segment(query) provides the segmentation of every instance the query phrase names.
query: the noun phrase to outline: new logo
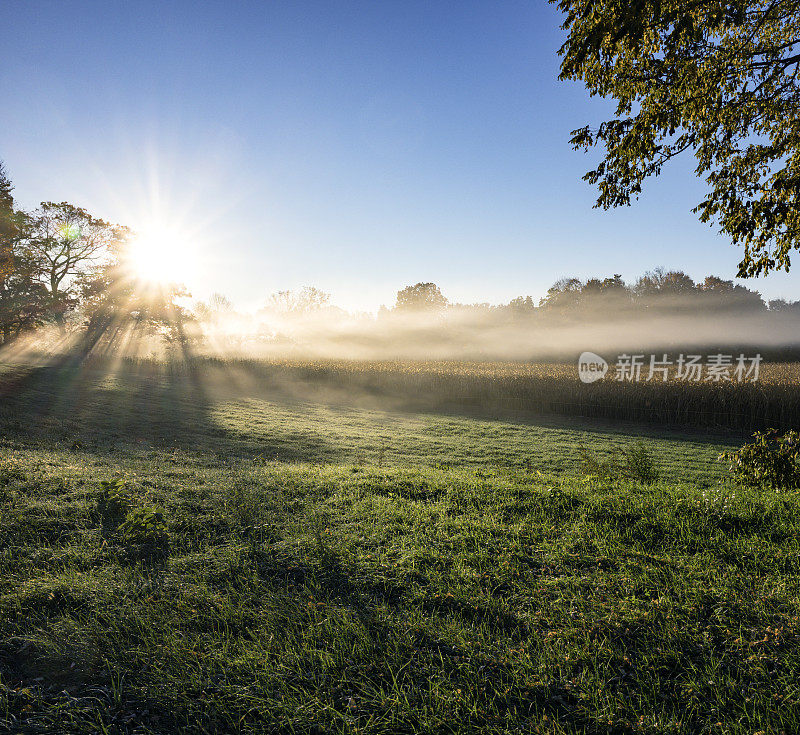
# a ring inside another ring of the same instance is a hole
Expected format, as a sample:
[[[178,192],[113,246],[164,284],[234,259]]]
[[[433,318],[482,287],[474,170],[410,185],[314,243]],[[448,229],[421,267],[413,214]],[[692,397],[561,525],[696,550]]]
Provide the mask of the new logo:
[[[608,370],[608,364],[604,358],[592,352],[586,351],[581,354],[578,361],[578,371],[580,380],[585,383],[592,383],[603,378],[606,374]]]

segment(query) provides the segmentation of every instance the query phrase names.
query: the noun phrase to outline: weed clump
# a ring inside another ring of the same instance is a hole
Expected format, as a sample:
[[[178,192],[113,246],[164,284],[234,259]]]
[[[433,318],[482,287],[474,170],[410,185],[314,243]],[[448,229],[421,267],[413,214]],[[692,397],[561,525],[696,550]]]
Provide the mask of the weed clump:
[[[22,468],[22,464],[12,455],[0,458],[0,487],[5,487],[16,481],[22,481],[26,479],[26,475]]]
[[[117,530],[120,539],[127,545],[133,544],[150,547],[154,550],[168,546],[168,529],[162,512],[150,507],[138,507],[130,510]]]
[[[135,504],[124,478],[111,481],[102,481],[101,486],[101,494],[98,500],[98,513],[100,517],[102,535],[123,545],[128,553],[141,558],[163,558],[168,554],[169,546],[168,528],[162,512],[154,508]]]
[[[101,532],[103,536],[109,536],[115,532],[124,520],[132,505],[132,501],[128,492],[126,482],[123,478],[117,480],[101,482],[101,493],[98,499],[97,508],[101,524]]]
[[[721,453],[720,459],[729,462],[729,469],[737,481],[750,486],[767,486],[779,489],[794,489],[800,487],[800,432],[789,431],[781,435],[776,429],[769,429],[764,432],[754,432],[753,441],[744,445],[738,451]]]

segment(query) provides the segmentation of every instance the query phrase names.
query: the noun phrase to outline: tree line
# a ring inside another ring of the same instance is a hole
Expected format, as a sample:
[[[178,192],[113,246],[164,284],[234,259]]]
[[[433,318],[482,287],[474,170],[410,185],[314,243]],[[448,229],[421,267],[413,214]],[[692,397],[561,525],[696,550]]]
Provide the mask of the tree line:
[[[561,278],[549,288],[546,295],[538,300],[528,295],[516,297],[506,304],[493,305],[486,303],[465,304],[450,302],[435,283],[419,283],[399,290],[393,309],[382,308],[382,314],[415,312],[468,311],[518,316],[573,317],[583,320],[595,317],[607,319],[616,315],[679,315],[684,316],[711,311],[749,313],[788,311],[800,315],[800,301],[788,301],[784,299],[764,300],[759,292],[711,274],[697,283],[683,271],[655,268],[639,278],[632,284],[626,284],[619,273],[608,277],[583,280],[573,277]]]

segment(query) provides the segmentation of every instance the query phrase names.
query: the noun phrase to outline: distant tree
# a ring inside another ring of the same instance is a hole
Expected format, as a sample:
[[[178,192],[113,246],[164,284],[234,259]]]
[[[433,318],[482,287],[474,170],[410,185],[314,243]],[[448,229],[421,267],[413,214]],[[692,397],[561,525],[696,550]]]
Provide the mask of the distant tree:
[[[630,308],[632,300],[631,290],[623,280],[621,274],[615,274],[602,280],[597,278],[587,280],[581,289],[580,304],[587,316],[594,318],[611,318],[615,315]]]
[[[66,312],[75,307],[78,302],[76,286],[80,276],[89,272],[110,257],[111,252],[128,234],[127,229],[94,217],[85,210],[65,202],[61,203],[43,202],[31,216],[31,228],[28,236],[32,253],[42,264],[42,280],[47,291],[52,318],[63,332]]]
[[[698,285],[699,290],[709,293],[725,294],[733,292],[735,287],[732,280],[725,280],[713,275],[708,275],[701,284]]]
[[[280,314],[297,316],[315,313],[329,306],[331,295],[315,287],[305,286],[298,292],[288,290],[276,292],[270,295],[265,306],[266,311]]]
[[[579,305],[584,284],[580,279],[572,277],[564,277],[555,282],[548,290],[547,295],[540,300],[540,306],[549,309],[569,310],[573,309]]]
[[[219,293],[215,292],[209,298],[208,302],[200,302],[196,304],[193,310],[195,317],[200,320],[206,322],[217,322],[222,315],[231,313],[233,309],[231,301],[225,296]]]
[[[581,294],[585,296],[587,295],[591,296],[601,294],[603,290],[603,282],[597,278],[590,278],[581,286]]]
[[[697,287],[693,279],[682,271],[667,271],[662,268],[657,268],[638,279],[634,287],[634,293],[640,297],[661,296],[665,295],[682,296],[696,293]]]
[[[536,307],[530,295],[525,297],[519,296],[510,301],[506,308],[512,314],[516,316],[523,316],[535,313]]]
[[[561,49],[561,79],[583,81],[591,94],[615,99],[615,117],[592,130],[589,126],[573,131],[573,147],[587,149],[597,145],[605,149],[604,161],[583,177],[600,188],[597,206],[605,208],[628,204],[639,195],[646,177],[659,174],[665,164],[685,151],[692,151],[697,161],[696,174],[705,177],[710,191],[695,209],[703,222],[718,222],[722,231],[745,249],[738,273],[741,278],[790,268],[790,250],[800,248],[800,88],[800,4],[795,0],[652,0],[552,0],[564,13],[567,38]]]
[[[408,286],[397,292],[397,297],[395,309],[402,312],[431,312],[441,310],[447,306],[447,301],[436,284],[431,282],[421,282],[412,286]]]
[[[462,315],[469,315],[473,317],[489,315],[497,308],[488,302],[476,302],[472,303],[447,303],[448,311],[460,313]]]
[[[217,292],[213,292],[209,298],[209,307],[215,312],[220,313],[224,313],[232,311],[233,306],[231,301],[225,296]]]
[[[628,296],[629,290],[619,273],[601,280],[597,278],[593,278],[586,281],[581,288],[581,294],[584,296],[594,296],[598,295],[611,296]]]
[[[601,284],[601,291],[604,293],[613,293],[624,294],[628,292],[628,288],[622,278],[621,274],[615,274],[611,277],[604,278]]]
[[[630,291],[619,273],[603,279],[591,278],[584,282],[577,278],[562,278],[549,289],[546,296],[540,301],[540,306],[550,312],[555,311],[565,316],[570,315],[584,318],[590,314],[596,317],[606,316],[613,311],[626,308],[630,305]]]
[[[765,305],[759,293],[737,284],[730,280],[725,280],[715,276],[711,275],[706,277],[702,283],[698,285],[698,291],[705,297],[706,303],[711,298],[711,305],[720,308],[730,308],[759,310],[763,309]]]
[[[800,301],[790,302],[784,299],[780,298],[778,299],[770,300],[768,303],[768,307],[770,311],[779,312],[777,311],[786,312],[796,312],[800,313]]]

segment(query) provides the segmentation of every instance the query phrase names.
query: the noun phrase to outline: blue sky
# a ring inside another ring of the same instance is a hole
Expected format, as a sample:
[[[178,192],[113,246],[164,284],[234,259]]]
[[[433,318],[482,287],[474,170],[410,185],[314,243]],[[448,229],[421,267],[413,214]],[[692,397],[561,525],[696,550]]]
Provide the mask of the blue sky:
[[[543,0],[491,2],[102,2],[7,0],[0,5],[0,99],[0,154],[14,180],[18,202],[28,208],[43,200],[70,201],[108,219],[141,228],[156,222],[183,233],[193,252],[188,286],[199,299],[220,290],[242,309],[257,308],[272,291],[312,284],[332,293],[335,302],[347,308],[371,310],[392,302],[399,287],[420,281],[436,281],[450,300],[503,302],[519,295],[541,296],[559,276],[591,277],[621,273],[627,281],[656,266],[682,269],[698,279],[710,272],[731,279],[741,253],[690,212],[705,191],[687,158],[650,183],[636,206],[608,212],[592,209],[596,193],[580,178],[598,157],[570,150],[570,130],[603,119],[611,105],[589,97],[580,85],[558,82],[559,12]],[[800,298],[799,270],[748,283],[770,297]]]

